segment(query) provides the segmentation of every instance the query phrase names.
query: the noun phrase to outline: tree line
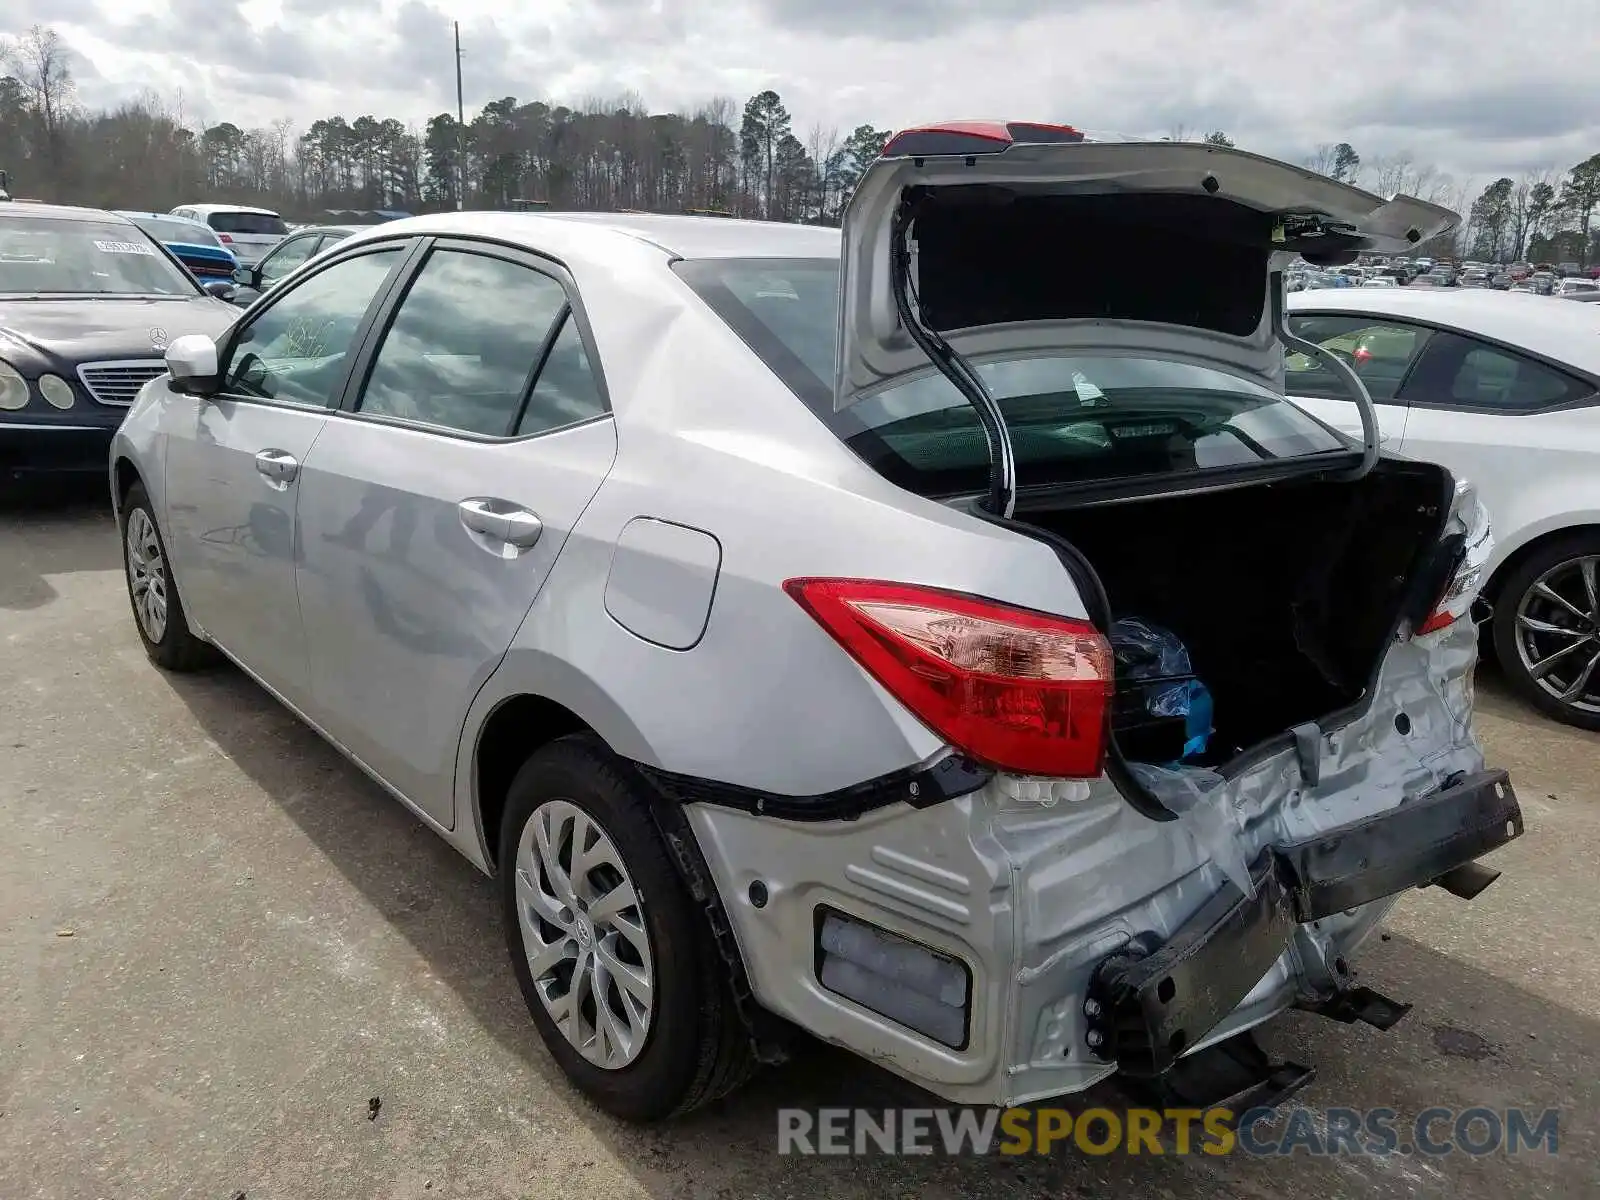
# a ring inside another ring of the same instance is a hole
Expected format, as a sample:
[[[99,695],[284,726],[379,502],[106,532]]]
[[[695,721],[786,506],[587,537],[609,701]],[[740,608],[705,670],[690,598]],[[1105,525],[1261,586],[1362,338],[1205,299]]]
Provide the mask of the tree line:
[[[155,211],[198,200],[266,205],[291,216],[312,217],[326,210],[504,208],[525,200],[555,209],[709,211],[778,220],[833,224],[860,173],[881,151],[889,133],[864,124],[846,133],[818,126],[801,132],[776,91],[762,91],[743,104],[717,97],[686,113],[652,113],[636,94],[574,107],[506,96],[486,104],[466,123],[442,112],[418,130],[390,117],[329,115],[298,134],[288,120],[250,129],[227,121],[197,131],[157,96],[146,95],[98,113],[75,104],[70,56],[56,31],[38,28],[5,46],[0,81],[0,168],[9,171],[13,194],[52,201]]]
[[[881,151],[889,134],[866,123],[846,133],[817,125],[801,132],[776,91],[764,90],[743,103],[716,97],[685,113],[652,113],[637,94],[572,106],[508,97],[492,100],[466,122],[441,112],[420,128],[377,115],[324,117],[299,133],[287,119],[251,128],[230,122],[194,129],[179,107],[148,93],[109,110],[91,111],[76,102],[69,51],[56,30],[39,27],[0,44],[0,169],[8,170],[15,195],[94,206],[162,211],[195,200],[266,205],[292,218],[315,219],[327,210],[507,208],[522,200],[554,209],[708,211],[777,220],[836,223],[860,173]],[[1554,168],[1495,180],[1479,193],[1405,152],[1365,160],[1348,142],[1315,146],[1305,166],[1388,197],[1404,192],[1463,213],[1463,228],[1428,250],[1496,260],[1600,261],[1594,218],[1600,203],[1600,154],[1561,172]],[[1179,127],[1168,138],[1233,146],[1227,132],[1195,133]]]

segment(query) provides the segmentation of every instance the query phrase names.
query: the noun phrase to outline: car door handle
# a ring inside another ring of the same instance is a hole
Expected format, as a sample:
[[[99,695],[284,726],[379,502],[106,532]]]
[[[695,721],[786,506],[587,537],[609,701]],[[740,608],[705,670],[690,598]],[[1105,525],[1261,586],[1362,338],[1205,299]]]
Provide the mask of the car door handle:
[[[297,478],[299,463],[293,456],[282,450],[264,449],[255,456],[256,470],[270,481],[287,484]]]
[[[515,509],[504,514],[507,530],[505,540],[520,549],[528,549],[536,544],[542,533],[542,522],[538,516],[532,512],[524,509]]]
[[[520,549],[527,549],[536,544],[542,533],[542,522],[536,514],[505,501],[483,498],[471,498],[460,502],[458,508],[463,525],[468,529],[483,536]]]

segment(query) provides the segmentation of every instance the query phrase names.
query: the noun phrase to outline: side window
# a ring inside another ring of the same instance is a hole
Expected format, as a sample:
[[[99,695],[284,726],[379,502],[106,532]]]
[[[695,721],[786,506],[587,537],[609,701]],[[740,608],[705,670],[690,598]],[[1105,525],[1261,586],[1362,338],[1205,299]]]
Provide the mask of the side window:
[[[564,318],[562,327],[540,370],[516,428],[518,435],[533,434],[597,416],[606,411],[606,404],[601,394],[575,318],[569,310]]]
[[[1354,369],[1375,401],[1394,403],[1408,371],[1432,336],[1428,329],[1354,314],[1290,314],[1288,322],[1291,332],[1334,353]],[[1305,354],[1290,352],[1285,357],[1286,394],[1346,400],[1352,399],[1338,378],[1324,363]]]
[[[560,282],[535,270],[503,259],[461,250],[436,249],[430,254],[399,307],[375,359],[360,400],[359,411],[411,420],[470,433],[508,437],[517,426],[517,418],[548,334],[565,309],[566,296]]]
[[[1590,384],[1514,352],[1458,334],[1441,332],[1432,339],[1429,349],[1404,388],[1407,402],[1435,407],[1508,412],[1535,411],[1590,396],[1596,391]]]
[[[289,240],[262,262],[262,273],[261,277],[263,282],[275,282],[280,280],[309,258],[319,239],[315,235]]]
[[[400,256],[399,246],[349,259],[319,272],[277,294],[279,299],[242,329],[232,346],[224,391],[240,396],[305,405],[329,405],[338,399],[333,393],[342,378],[347,354],[369,306]]]

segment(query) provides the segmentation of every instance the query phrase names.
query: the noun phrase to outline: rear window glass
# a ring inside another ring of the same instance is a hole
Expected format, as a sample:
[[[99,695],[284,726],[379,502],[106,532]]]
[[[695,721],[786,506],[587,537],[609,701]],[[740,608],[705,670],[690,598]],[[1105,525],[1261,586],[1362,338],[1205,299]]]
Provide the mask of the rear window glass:
[[[1052,354],[975,362],[976,368],[1008,417],[1023,485],[1078,483],[1247,465],[1293,457],[1350,450],[1349,443],[1268,388],[1204,367],[1145,357]],[[679,274],[844,442],[893,482],[931,496],[982,489],[988,477],[988,449],[977,414],[951,383],[932,370],[834,413],[832,392],[838,336],[838,263],[834,260],[701,260],[676,263]]]
[[[209,214],[207,220],[211,228],[221,233],[253,235],[285,235],[290,231],[282,219],[274,215],[258,213],[224,211]]]

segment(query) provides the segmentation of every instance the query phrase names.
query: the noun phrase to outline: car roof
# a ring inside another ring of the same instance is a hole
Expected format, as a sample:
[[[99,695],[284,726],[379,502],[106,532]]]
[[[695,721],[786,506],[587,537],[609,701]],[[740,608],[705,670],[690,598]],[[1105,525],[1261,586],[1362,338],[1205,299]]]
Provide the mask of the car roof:
[[[203,223],[190,218],[169,213],[123,210],[112,210],[114,215],[123,217],[134,222],[141,218],[145,218],[171,222],[179,224],[207,228]]]
[[[275,210],[261,207],[224,204],[182,204],[174,207],[188,209],[204,215],[215,213],[241,213],[271,216],[280,216]]]
[[[1328,311],[1416,320],[1477,335],[1576,367],[1592,374],[1600,374],[1600,322],[1592,311],[1566,301],[1480,289],[1424,289],[1396,288],[1292,293],[1288,298],[1289,311]]]
[[[690,259],[739,258],[839,258],[842,238],[837,228],[715,217],[646,213],[454,212],[413,217],[360,228],[379,237],[431,234],[485,237],[548,252],[559,252],[562,245],[578,253],[597,253],[620,239],[651,244],[672,257]]]
[[[133,224],[126,217],[114,211],[75,206],[30,203],[14,207],[10,204],[0,205],[0,215],[18,215],[47,220],[107,221]]]

